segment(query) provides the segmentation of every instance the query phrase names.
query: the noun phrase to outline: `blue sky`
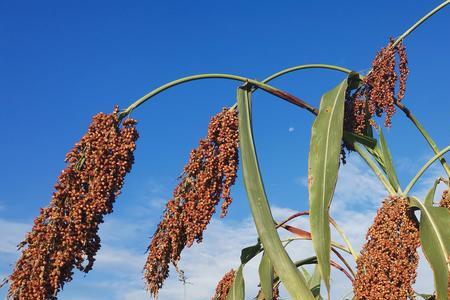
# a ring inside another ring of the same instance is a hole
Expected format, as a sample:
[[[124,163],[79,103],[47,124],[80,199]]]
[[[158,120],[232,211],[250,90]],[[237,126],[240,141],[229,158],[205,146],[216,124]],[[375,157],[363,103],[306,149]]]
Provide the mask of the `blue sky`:
[[[65,154],[86,130],[92,116],[100,111],[110,112],[115,104],[124,107],[152,89],[173,79],[197,73],[229,73],[261,79],[283,68],[310,63],[326,63],[339,65],[358,71],[367,70],[376,51],[387,43],[389,36],[397,36],[441,1],[289,1],[265,1],[194,1],[0,1],[0,101],[4,127],[0,151],[3,171],[0,175],[0,234],[6,238],[0,245],[0,277],[7,274],[16,258],[13,247],[30,227],[39,209],[49,202],[55,180],[64,165]],[[102,229],[103,248],[99,254],[98,268],[84,278],[78,276],[61,294],[61,299],[145,299],[141,271],[146,247],[158,221],[164,202],[168,199],[190,151],[205,134],[209,118],[224,106],[234,104],[236,82],[208,80],[177,87],[160,95],[133,113],[139,124],[140,137],[133,172],[127,176],[124,190]],[[268,195],[279,216],[308,208],[305,184],[310,127],[313,119],[309,114],[262,92],[256,92],[254,104],[254,122],[257,147]],[[448,145],[450,132],[448,91],[450,8],[446,8],[421,27],[406,41],[411,70],[405,102],[435,138],[440,147]],[[255,237],[244,192],[240,180],[233,191],[235,199],[225,220],[214,220],[203,244],[187,250],[184,267],[193,284],[186,287],[186,299],[207,299],[223,272],[237,265],[240,247],[253,243]],[[334,204],[352,212],[359,223],[348,223],[348,214],[336,209],[336,213],[350,230],[355,230],[355,243],[361,243],[357,236],[365,230],[382,197],[376,182],[371,181],[364,165],[351,155],[347,171],[341,176],[340,195]],[[404,186],[430,154],[423,140],[418,139],[413,127],[398,112],[391,129],[386,132]],[[342,73],[314,70],[291,74],[273,81],[273,85],[296,95],[317,106],[321,95],[342,79]],[[161,294],[161,299],[183,299],[183,288],[173,276]],[[437,166],[429,176],[442,174]],[[211,259],[215,254],[222,258],[221,262]]]

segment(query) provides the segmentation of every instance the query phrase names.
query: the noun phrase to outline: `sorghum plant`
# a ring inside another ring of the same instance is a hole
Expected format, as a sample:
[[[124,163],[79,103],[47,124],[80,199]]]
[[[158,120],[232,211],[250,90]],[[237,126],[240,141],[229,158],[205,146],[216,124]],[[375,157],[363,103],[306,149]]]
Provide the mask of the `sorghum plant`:
[[[94,266],[95,256],[100,248],[99,227],[105,215],[113,212],[113,204],[134,161],[133,154],[137,138],[136,121],[129,118],[130,113],[162,91],[186,82],[208,78],[228,79],[240,82],[237,92],[237,105],[224,109],[211,119],[206,135],[192,151],[150,242],[147,261],[143,267],[144,278],[150,295],[156,298],[168,275],[171,263],[177,269],[183,250],[203,241],[203,234],[221,201],[221,217],[225,216],[232,201],[230,190],[236,180],[237,168],[241,165],[244,185],[258,235],[258,243],[242,250],[241,265],[225,274],[217,286],[212,300],[245,299],[243,267],[262,252],[259,270],[260,289],[256,299],[278,299],[280,286],[284,288],[292,299],[320,300],[325,293],[330,298],[331,267],[341,271],[352,283],[354,300],[387,299],[413,299],[420,295],[413,287],[416,277],[418,261],[418,247],[422,248],[434,276],[434,294],[422,298],[443,300],[449,297],[450,217],[450,194],[448,190],[449,179],[438,178],[422,201],[410,194],[411,189],[432,163],[439,160],[449,178],[450,168],[443,156],[450,148],[440,149],[403,102],[409,70],[404,40],[417,27],[450,2],[447,0],[427,14],[399,37],[389,39],[386,45],[376,54],[369,72],[362,74],[338,66],[318,64],[296,66],[276,73],[261,81],[230,74],[200,74],[179,79],[159,87],[121,111],[117,108],[110,114],[97,114],[83,137],[66,156],[67,165],[59,177],[49,206],[42,209],[31,230],[20,245],[21,255],[6,282],[9,286],[8,298],[16,300],[54,299],[67,282],[71,281],[75,268],[87,274]],[[297,213],[282,221],[274,220],[264,188],[253,138],[251,97],[257,88],[308,111],[316,116],[311,128],[308,176],[309,210]],[[385,188],[388,195],[382,202],[366,236],[366,242],[360,254],[356,253],[345,233],[329,214],[340,167],[344,169],[346,151],[353,151],[363,159]],[[425,139],[435,154],[417,173],[406,187],[402,188],[397,177],[392,158],[378,118],[384,116],[384,127],[392,127],[392,117],[397,109],[401,110]],[[328,69],[345,73],[345,78],[323,95],[318,109],[297,97],[267,84],[273,79],[288,73],[312,68]],[[314,252],[311,256],[294,262],[285,249],[287,244],[298,239],[312,241]],[[310,231],[286,224],[299,216],[309,216]],[[437,206],[434,202],[436,188],[442,182],[448,186]],[[335,228],[345,242],[341,245],[331,239],[331,227]],[[294,236],[286,241],[281,241],[278,230],[286,230]],[[354,271],[344,252],[352,257],[357,267]],[[302,266],[314,263],[314,272],[310,273]]]

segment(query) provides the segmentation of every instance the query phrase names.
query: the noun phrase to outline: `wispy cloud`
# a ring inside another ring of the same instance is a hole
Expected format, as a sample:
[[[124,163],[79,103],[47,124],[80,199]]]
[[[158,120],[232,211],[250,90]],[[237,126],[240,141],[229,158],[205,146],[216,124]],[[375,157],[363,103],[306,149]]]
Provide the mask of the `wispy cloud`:
[[[158,220],[156,216],[149,218],[146,210],[159,210],[149,199],[159,202],[165,201],[159,186],[157,193],[137,204],[139,208],[122,215],[109,216],[101,230],[103,245],[98,254],[94,270],[84,278],[77,277],[61,294],[61,299],[125,299],[140,300],[149,299],[142,278],[142,270],[146,257],[145,250],[149,242],[149,237]],[[216,285],[225,272],[240,265],[240,249],[255,243],[257,236],[252,220],[249,216],[240,220],[214,218],[205,233],[203,243],[194,245],[183,252],[179,267],[186,273],[188,283],[185,287],[178,279],[176,271],[172,269],[171,275],[164,284],[159,299],[164,300],[210,299]],[[341,168],[331,211],[333,217],[345,231],[356,250],[360,250],[364,242],[365,233],[372,222],[377,208],[386,194],[376,178],[357,157],[352,157],[346,166]],[[12,263],[16,256],[16,246],[23,238],[30,225],[17,222],[0,219],[0,251]],[[245,266],[244,273],[248,298],[257,294],[259,256]],[[340,299],[352,289],[348,279],[336,270],[332,270],[332,299]],[[431,272],[422,256],[416,288],[422,292],[431,292],[433,284]],[[313,255],[310,241],[299,241],[290,244],[287,248],[293,259],[300,259]],[[415,192],[423,194],[434,177],[441,173],[437,167],[432,169],[418,185]],[[275,219],[281,220],[296,212],[290,208],[273,206],[272,211]],[[291,222],[292,225],[308,230],[308,217],[301,217]],[[0,268],[0,275],[10,271],[3,258]],[[334,231],[331,238],[342,243],[340,238]],[[282,238],[288,237],[290,233],[280,230]],[[345,256],[351,262],[352,257]],[[284,290],[281,295],[287,296]]]

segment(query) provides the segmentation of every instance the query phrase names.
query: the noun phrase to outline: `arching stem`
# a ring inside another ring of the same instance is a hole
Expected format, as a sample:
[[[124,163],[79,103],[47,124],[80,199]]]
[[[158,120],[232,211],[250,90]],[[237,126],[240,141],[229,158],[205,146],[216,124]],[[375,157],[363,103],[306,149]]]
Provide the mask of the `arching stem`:
[[[153,97],[166,90],[175,86],[192,81],[204,79],[213,79],[215,78],[232,80],[250,84],[259,88],[269,93],[316,114],[317,114],[316,109],[307,103],[300,99],[288,93],[266,84],[255,80],[240,76],[229,74],[199,74],[197,75],[189,76],[178,79],[165,84],[153,90],[136,101],[123,111],[121,112],[120,117],[122,118],[141,105]]]
[[[391,195],[395,195],[396,193],[389,181],[378,166],[375,163],[371,158],[369,154],[357,143],[355,143],[354,146],[355,151],[359,154],[372,170],[381,182],[389,193]]]
[[[263,83],[267,83],[273,80],[274,79],[286,74],[289,73],[300,70],[311,69],[326,69],[339,71],[347,74],[351,74],[351,70],[338,66],[326,64],[308,64],[304,65],[300,65],[285,69],[271,75],[263,80],[262,81]]]
[[[398,108],[403,111],[406,116],[414,125],[422,135],[429,145],[435,154],[439,153],[439,151],[440,151],[435,142],[424,128],[421,123],[420,123],[406,106],[400,102],[396,101],[396,104]],[[440,157],[439,159],[448,177],[450,178],[450,168],[446,161],[444,157]]]
[[[408,29],[400,36],[396,39],[392,47],[394,47],[405,38],[421,25],[423,23],[432,16],[447,5],[450,4],[450,0],[446,0],[428,13],[414,24]]]
[[[418,180],[423,174],[431,165],[434,162],[447,152],[450,151],[450,146],[447,146],[429,160],[424,165],[414,177],[405,189],[403,193],[404,195],[408,195],[409,192]]]

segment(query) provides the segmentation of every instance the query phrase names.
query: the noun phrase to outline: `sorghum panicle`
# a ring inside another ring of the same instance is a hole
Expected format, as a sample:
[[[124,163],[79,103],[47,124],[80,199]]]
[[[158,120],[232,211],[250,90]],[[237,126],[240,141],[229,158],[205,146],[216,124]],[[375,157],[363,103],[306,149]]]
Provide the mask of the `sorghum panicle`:
[[[95,256],[100,247],[100,238],[98,234],[99,225],[103,222],[104,215],[111,213],[113,208],[113,204],[123,185],[125,175],[129,172],[134,161],[135,140],[139,137],[135,127],[136,121],[127,118],[120,127],[117,106],[113,113],[108,115],[101,113],[94,116],[87,132],[71,151],[66,156],[67,165],[58,178],[50,205],[42,209],[39,216],[35,219],[33,227],[19,247],[23,248],[21,256],[17,262],[13,272],[8,279],[10,284],[8,298],[18,300],[39,300],[56,299],[56,295],[63,287],[65,283],[71,281],[74,267],[86,273],[91,270],[95,260]]]
[[[416,278],[416,271],[418,264],[418,256],[417,249],[420,244],[418,226],[409,209],[408,200],[404,198],[395,196],[391,196],[384,200],[382,205],[377,213],[373,223],[369,229],[366,238],[367,242],[363,247],[361,254],[357,261],[357,273],[353,284],[355,299],[360,300],[391,299],[393,300],[406,299],[414,294],[412,286]]]
[[[372,69],[364,79],[364,83],[353,93],[348,93],[346,99],[345,108],[344,129],[351,132],[362,134],[367,125],[369,120],[371,125],[375,124],[373,117],[376,116],[380,117],[385,113],[385,118],[384,125],[390,128],[392,116],[395,112],[395,101],[401,101],[405,94],[406,86],[406,81],[409,73],[406,49],[401,41],[393,47],[394,41],[391,39],[390,43],[379,51],[376,55],[372,63]],[[395,90],[398,81],[398,90],[396,95]],[[397,63],[398,56],[398,69],[396,69]]]
[[[233,283],[235,275],[235,272],[232,268],[230,271],[226,273],[223,277],[218,283],[215,290],[215,293],[211,300],[226,300],[227,297],[230,289]]]
[[[450,192],[449,190],[445,190],[442,195],[439,205],[440,207],[444,207],[448,209],[450,209]],[[450,275],[449,273],[448,284],[448,297],[450,300]]]
[[[399,62],[398,69],[400,75],[399,84],[399,88],[397,94],[397,100],[400,101],[404,98],[405,93],[406,89],[406,84],[407,78],[409,74],[408,61],[407,56],[406,49],[403,43],[401,41],[396,47],[397,53],[399,58]]]
[[[272,300],[278,300],[279,298],[279,282],[273,286],[272,295]],[[265,298],[263,293],[261,289],[260,289],[257,296],[255,300],[264,300],[267,298]]]
[[[226,215],[228,207],[232,201],[230,194],[230,188],[235,182],[238,165],[238,124],[237,111],[224,108],[221,112],[212,118],[208,127],[207,137],[199,141],[199,146],[191,151],[189,160],[185,167],[179,183],[175,189],[171,200],[166,204],[166,208],[149,247],[149,253],[144,270],[144,277],[147,283],[147,288],[153,296],[157,296],[158,292],[169,273],[169,263],[176,265],[180,258],[180,254],[185,247],[190,247],[193,243],[202,241],[203,233],[210,221],[221,198],[223,199],[221,217]]]
[[[368,91],[368,109],[371,116],[375,115],[379,117],[384,113],[386,114],[385,121],[385,127],[391,127],[391,119],[395,111],[395,88],[398,76],[395,69],[396,63],[395,55],[397,50],[393,46],[393,41],[391,41],[386,47],[381,49],[374,58],[372,65],[372,71],[365,78],[366,84],[370,87]]]
[[[445,190],[442,195],[439,205],[441,206],[439,207],[445,207],[449,209],[450,209],[450,194],[449,190]]]

